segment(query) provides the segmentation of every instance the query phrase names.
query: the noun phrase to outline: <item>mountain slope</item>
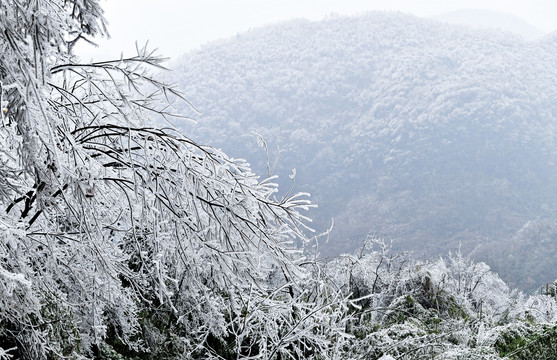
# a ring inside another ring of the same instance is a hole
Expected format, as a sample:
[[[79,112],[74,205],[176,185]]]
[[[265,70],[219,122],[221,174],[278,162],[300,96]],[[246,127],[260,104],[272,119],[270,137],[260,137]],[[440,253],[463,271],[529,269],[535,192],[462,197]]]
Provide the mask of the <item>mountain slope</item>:
[[[216,144],[232,155],[246,157],[256,168],[265,169],[263,151],[257,147],[252,130],[262,135],[271,147],[280,146],[281,154],[277,171],[286,184],[291,167],[297,168],[296,188],[310,193],[320,208],[311,214],[318,230],[326,229],[332,216],[336,220],[328,245],[322,246],[322,252],[329,255],[354,249],[368,233],[397,240],[398,248],[432,254],[462,247],[464,251],[472,251],[485,242],[502,242],[512,237],[530,220],[541,218],[557,219],[557,184],[553,181],[557,174],[557,105],[554,100],[557,96],[557,41],[550,36],[534,42],[525,42],[509,34],[468,29],[396,13],[371,13],[360,17],[333,18],[318,22],[299,20],[253,30],[232,39],[216,42],[182,57],[175,66],[176,76],[186,95],[202,113],[191,115],[200,121],[194,126],[183,124],[184,130],[195,139]],[[479,259],[488,256],[477,252]]]

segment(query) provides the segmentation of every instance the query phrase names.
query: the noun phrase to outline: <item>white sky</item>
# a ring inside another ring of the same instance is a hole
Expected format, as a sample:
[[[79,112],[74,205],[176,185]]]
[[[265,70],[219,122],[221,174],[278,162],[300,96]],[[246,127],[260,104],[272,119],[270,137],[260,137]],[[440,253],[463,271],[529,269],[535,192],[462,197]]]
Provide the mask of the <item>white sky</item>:
[[[332,13],[343,15],[352,15],[371,10],[392,10],[410,13],[420,16],[431,16],[450,11],[469,8],[494,10],[510,13],[521,18],[532,25],[547,33],[557,29],[557,0],[355,0],[156,0],[100,0],[105,10],[105,15],[109,23],[110,40],[98,41],[101,46],[97,49],[90,46],[78,47],[78,53],[84,60],[118,57],[122,51],[127,55],[133,55],[136,41],[142,46],[148,40],[151,48],[158,47],[160,55],[176,57],[212,40],[230,37],[258,26],[294,18],[306,18],[312,20],[318,20]]]

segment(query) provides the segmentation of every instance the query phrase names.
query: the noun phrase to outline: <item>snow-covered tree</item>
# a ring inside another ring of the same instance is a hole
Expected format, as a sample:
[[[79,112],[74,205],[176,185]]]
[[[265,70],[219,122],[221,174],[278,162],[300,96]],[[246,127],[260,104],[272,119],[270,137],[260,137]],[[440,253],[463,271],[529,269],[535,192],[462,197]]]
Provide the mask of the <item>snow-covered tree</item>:
[[[305,261],[293,242],[305,241],[304,230],[307,219],[299,212],[311,206],[305,194],[292,194],[276,200],[276,186],[271,179],[260,180],[245,161],[231,158],[213,148],[199,145],[171,127],[156,125],[173,116],[173,101],[185,101],[175,89],[151,74],[161,68],[162,59],[142,48],[135,56],[95,63],[81,63],[72,54],[73,44],[107,33],[98,0],[9,0],[0,2],[0,46],[0,90],[2,105],[0,162],[0,358],[44,359],[125,356],[132,358],[231,358],[328,357],[342,344],[342,323],[344,314],[338,292],[330,291],[326,280],[312,274],[312,261]]]

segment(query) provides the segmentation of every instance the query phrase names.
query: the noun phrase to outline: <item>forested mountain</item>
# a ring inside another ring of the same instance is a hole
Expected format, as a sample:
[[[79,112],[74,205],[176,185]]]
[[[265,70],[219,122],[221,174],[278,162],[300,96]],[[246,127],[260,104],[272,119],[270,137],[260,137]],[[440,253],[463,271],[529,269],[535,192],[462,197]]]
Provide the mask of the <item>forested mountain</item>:
[[[555,139],[557,132],[557,38],[553,34],[536,41],[526,42],[508,33],[476,30],[397,13],[372,13],[358,17],[334,17],[318,22],[298,20],[252,30],[230,39],[212,43],[178,59],[173,76],[200,114],[188,113],[199,122],[195,125],[182,124],[182,128],[194,138],[215,144],[234,156],[246,157],[259,172],[265,171],[265,154],[257,145],[253,130],[261,135],[269,145],[271,155],[276,146],[281,147],[277,170],[284,188],[288,187],[290,168],[297,168],[296,185],[312,194],[312,200],[320,206],[313,214],[315,229],[325,230],[335,218],[335,225],[328,244],[322,246],[322,254],[331,255],[357,248],[367,233],[396,240],[395,247],[425,254],[443,253],[461,246],[463,251],[494,264],[496,270],[502,270],[499,250],[530,221],[538,219],[550,222],[557,218],[557,150]],[[533,278],[532,287],[550,280],[556,275],[549,266]],[[515,280],[525,289],[527,273],[523,279]],[[555,258],[553,253],[539,252],[539,256]],[[538,262],[540,257],[532,256],[529,261]]]

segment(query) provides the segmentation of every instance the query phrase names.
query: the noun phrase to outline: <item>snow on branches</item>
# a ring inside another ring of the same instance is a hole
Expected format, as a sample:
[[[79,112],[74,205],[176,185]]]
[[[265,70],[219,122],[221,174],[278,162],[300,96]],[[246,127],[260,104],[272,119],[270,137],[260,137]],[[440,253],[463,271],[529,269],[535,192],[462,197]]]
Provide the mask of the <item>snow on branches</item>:
[[[81,64],[70,54],[74,42],[106,32],[98,1],[14,0],[0,3],[3,18],[0,39],[4,51],[0,66],[0,92],[7,105],[3,114],[0,192],[2,204],[0,246],[0,280],[2,308],[0,312],[0,348],[21,358],[38,359],[53,357],[98,357],[117,348],[135,356],[171,356],[217,358],[229,353],[259,359],[288,353],[306,355],[332,349],[329,325],[344,315],[332,308],[339,296],[317,296],[324,283],[310,277],[293,242],[303,240],[307,218],[299,212],[312,206],[303,194],[290,194],[285,198],[275,199],[276,186],[271,180],[260,181],[245,161],[232,159],[214,148],[201,146],[172,128],[158,125],[173,116],[173,101],[186,101],[179,92],[152,73],[162,68],[163,59],[141,48],[136,56],[104,62]]]

